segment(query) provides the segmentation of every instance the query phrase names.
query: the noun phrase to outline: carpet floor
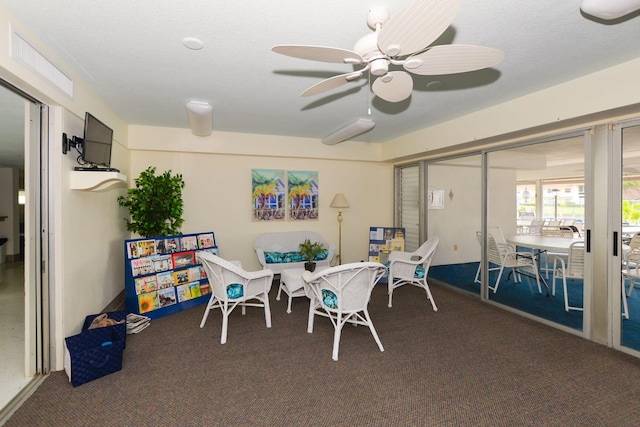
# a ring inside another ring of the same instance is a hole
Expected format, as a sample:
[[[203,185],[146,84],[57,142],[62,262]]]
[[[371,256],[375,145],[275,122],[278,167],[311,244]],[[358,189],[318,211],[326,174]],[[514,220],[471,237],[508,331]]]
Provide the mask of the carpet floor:
[[[329,426],[406,426],[410,425],[441,426],[634,426],[640,424],[640,361],[636,358],[494,307],[442,286],[431,286],[439,311],[433,312],[422,289],[406,286],[395,291],[393,308],[387,308],[386,287],[378,285],[371,296],[370,314],[386,351],[380,352],[367,327],[344,327],[338,362],[331,359],[333,328],[328,319],[317,318],[313,335],[306,332],[308,299],[294,298],[292,314],[286,314],[286,300],[275,301],[275,285],[271,292],[273,328],[266,329],[262,309],[249,308],[243,317],[239,310],[230,317],[228,343],[220,345],[221,320],[218,312],[212,312],[204,328],[199,328],[204,305],[152,321],[151,326],[139,334],[128,336],[122,370],[74,388],[62,372],[53,372],[7,422],[5,426]]]
[[[516,284],[511,276],[504,273],[496,293],[490,292],[490,298],[494,301],[499,303],[556,323],[578,330],[582,330],[583,318],[583,311],[564,311],[564,294],[561,279],[557,283],[555,296],[547,297],[546,292],[539,293],[535,281],[524,277],[522,283]],[[479,263],[469,263],[434,266],[429,269],[429,277],[475,295],[480,296],[480,285],[473,282]],[[637,289],[627,298],[630,314],[629,319],[623,319],[621,341],[623,346],[640,351],[640,293]],[[569,301],[570,306],[582,306],[583,294],[583,281],[568,279]],[[497,277],[497,272],[490,272],[490,280],[494,283]],[[552,286],[551,276],[547,281],[549,286]]]

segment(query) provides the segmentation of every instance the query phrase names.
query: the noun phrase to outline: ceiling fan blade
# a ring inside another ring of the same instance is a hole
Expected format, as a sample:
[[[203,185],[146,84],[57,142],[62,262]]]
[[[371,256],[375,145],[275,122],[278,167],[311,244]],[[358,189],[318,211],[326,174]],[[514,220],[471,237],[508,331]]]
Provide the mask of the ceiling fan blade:
[[[409,73],[402,71],[392,71],[376,79],[372,85],[373,92],[379,97],[389,102],[399,102],[405,100],[410,96],[413,89],[413,80]]]
[[[311,96],[333,89],[355,80],[362,76],[362,71],[357,71],[351,73],[341,74],[319,82],[308,88],[299,95],[305,97],[307,96]]]
[[[349,50],[338,48],[320,46],[302,45],[277,45],[272,47],[272,51],[281,54],[297,58],[334,63],[361,64],[364,62],[363,58],[357,53]]]
[[[502,61],[504,57],[504,52],[498,49],[480,46],[457,44],[455,45],[441,45],[430,48],[425,52],[409,57],[404,61],[403,66],[409,72],[420,75],[438,75],[460,73],[477,70],[490,67],[495,65]]]
[[[391,57],[406,56],[426,48],[442,34],[450,25],[461,7],[461,0],[419,0],[404,7],[383,24],[378,36],[378,46],[380,51]]]

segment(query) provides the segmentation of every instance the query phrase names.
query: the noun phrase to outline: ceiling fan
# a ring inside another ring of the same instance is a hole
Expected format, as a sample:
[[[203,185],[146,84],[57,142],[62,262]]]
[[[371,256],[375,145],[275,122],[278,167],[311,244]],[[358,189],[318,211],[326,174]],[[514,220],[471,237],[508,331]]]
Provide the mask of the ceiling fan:
[[[581,4],[581,10],[586,13],[601,19],[608,20],[616,19],[632,13],[639,9],[640,9],[640,0],[583,0]]]
[[[472,45],[458,44],[430,46],[449,26],[460,9],[461,0],[420,0],[409,4],[390,18],[387,8],[381,7],[372,8],[368,13],[367,24],[376,31],[367,35],[357,41],[352,51],[339,48],[308,45],[276,45],[271,50],[277,53],[297,58],[334,63],[343,63],[363,67],[354,71],[338,75],[319,82],[303,91],[300,96],[312,96],[338,87],[358,79],[368,72],[376,78],[372,85],[373,92],[380,98],[390,102],[400,102],[410,97],[413,89],[413,80],[410,73],[420,75],[439,75],[461,73],[491,67],[503,60],[505,54],[499,49]],[[390,70],[390,66],[400,66],[405,70]]]

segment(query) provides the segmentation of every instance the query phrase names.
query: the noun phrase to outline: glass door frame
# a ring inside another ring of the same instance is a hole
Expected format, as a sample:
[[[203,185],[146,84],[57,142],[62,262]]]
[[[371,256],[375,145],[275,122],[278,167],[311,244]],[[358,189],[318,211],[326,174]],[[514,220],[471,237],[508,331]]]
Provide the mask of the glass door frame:
[[[610,142],[610,147],[608,159],[608,194],[608,205],[610,209],[608,217],[608,225],[610,245],[613,249],[609,254],[608,283],[610,283],[608,297],[608,307],[610,330],[607,344],[615,349],[640,358],[640,351],[627,347],[622,346],[623,325],[621,295],[623,285],[621,272],[622,258],[622,202],[624,147],[623,132],[625,128],[640,126],[640,119],[634,119],[615,123],[607,126],[607,137]]]
[[[573,334],[577,334],[586,338],[590,338],[592,332],[591,327],[593,279],[592,267],[593,257],[590,250],[589,242],[593,220],[593,179],[590,172],[592,168],[592,147],[589,127],[575,130],[503,145],[482,150],[482,225],[483,235],[487,235],[489,226],[488,222],[489,172],[489,154],[506,150],[551,142],[569,138],[582,137],[584,146],[584,175],[585,195],[584,216],[585,262],[583,286],[583,316],[582,329],[578,331],[548,320],[536,317],[514,309],[513,310],[524,316]],[[488,286],[484,278],[488,276],[488,266],[486,262],[488,249],[487,238],[483,240],[481,260],[482,300],[503,307],[507,307],[489,299]],[[542,202],[542,196],[541,191],[537,191],[536,197]]]

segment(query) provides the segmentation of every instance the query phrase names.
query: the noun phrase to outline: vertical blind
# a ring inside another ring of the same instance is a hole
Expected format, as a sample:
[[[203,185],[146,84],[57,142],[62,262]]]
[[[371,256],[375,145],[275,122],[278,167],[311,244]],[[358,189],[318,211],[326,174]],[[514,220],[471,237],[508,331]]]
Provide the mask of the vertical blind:
[[[420,236],[419,229],[419,202],[420,198],[419,191],[419,166],[413,166],[401,167],[399,176],[400,182],[399,200],[400,218],[401,227],[405,228],[405,251],[411,252],[416,250],[420,244],[419,240]]]

